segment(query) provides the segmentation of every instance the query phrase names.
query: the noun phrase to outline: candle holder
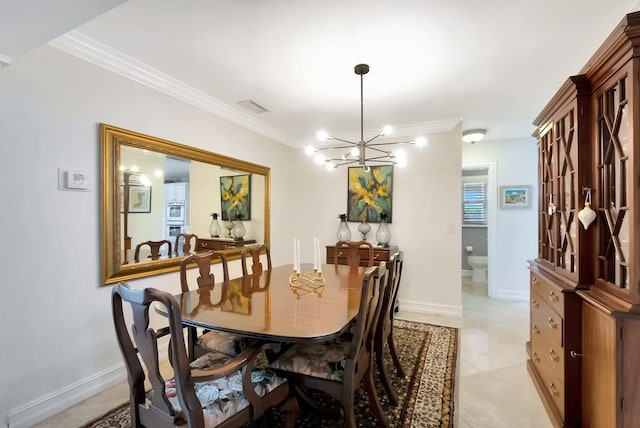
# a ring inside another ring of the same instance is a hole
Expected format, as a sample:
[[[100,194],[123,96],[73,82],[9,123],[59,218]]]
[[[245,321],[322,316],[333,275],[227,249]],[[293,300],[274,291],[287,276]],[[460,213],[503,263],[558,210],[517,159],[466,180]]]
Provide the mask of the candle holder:
[[[297,299],[300,299],[302,295],[312,294],[316,295],[321,298],[326,284],[325,278],[322,272],[315,269],[313,271],[304,273],[298,271],[294,269],[289,279],[290,287],[291,291],[293,292]]]

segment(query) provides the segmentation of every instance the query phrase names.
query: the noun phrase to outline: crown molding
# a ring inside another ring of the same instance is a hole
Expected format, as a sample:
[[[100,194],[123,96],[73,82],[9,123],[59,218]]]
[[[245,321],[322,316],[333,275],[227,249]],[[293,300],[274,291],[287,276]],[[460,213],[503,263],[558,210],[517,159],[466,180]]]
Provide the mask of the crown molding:
[[[145,64],[75,30],[73,30],[51,41],[48,45],[144,85],[180,100],[279,142],[292,146],[294,140],[291,136],[259,120],[247,113],[229,105],[158,70]]]
[[[192,105],[266,137],[295,148],[297,142],[292,136],[256,118],[251,114],[221,101],[187,84],[140,61],[87,36],[76,30],[73,30],[47,43],[48,45],[110,71]],[[433,121],[395,126],[391,138],[406,137],[413,137],[435,133],[451,131],[463,119],[459,118],[450,118]],[[350,132],[333,136],[349,140],[355,141],[360,139],[359,132]],[[0,65],[7,65],[11,62],[12,58],[0,54]],[[380,129],[364,131],[366,135],[376,136]]]

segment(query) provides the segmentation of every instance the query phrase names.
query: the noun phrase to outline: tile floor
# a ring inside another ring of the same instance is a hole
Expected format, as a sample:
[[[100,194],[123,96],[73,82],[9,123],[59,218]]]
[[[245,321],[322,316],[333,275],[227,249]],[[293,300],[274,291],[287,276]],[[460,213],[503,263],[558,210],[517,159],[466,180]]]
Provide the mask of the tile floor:
[[[404,312],[397,313],[400,318],[451,326],[460,328],[460,347],[456,389],[455,427],[464,428],[547,428],[551,425],[527,372],[525,344],[529,333],[529,302],[511,302],[488,299],[486,284],[471,283],[469,278],[463,278],[463,319]],[[122,383],[34,426],[38,428],[78,427],[125,401],[128,395],[126,385]]]

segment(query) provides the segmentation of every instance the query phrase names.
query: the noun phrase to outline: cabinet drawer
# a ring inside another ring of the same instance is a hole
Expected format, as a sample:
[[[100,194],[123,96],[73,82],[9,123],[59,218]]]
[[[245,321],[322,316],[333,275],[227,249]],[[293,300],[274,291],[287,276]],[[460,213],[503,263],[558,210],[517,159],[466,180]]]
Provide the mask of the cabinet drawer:
[[[559,342],[555,341],[552,337],[545,333],[540,333],[532,338],[532,346],[536,351],[537,356],[542,360],[556,373],[557,377],[561,380],[565,378],[565,360],[564,349]]]
[[[383,261],[388,262],[390,258],[390,253],[388,250],[384,250],[374,249],[374,264],[378,264]]]
[[[564,317],[564,295],[560,287],[558,287],[550,283],[536,275],[532,274],[531,277],[531,290],[535,291],[547,303],[562,317]]]
[[[391,255],[398,251],[397,247],[393,246],[385,248],[379,247],[374,247],[373,253],[374,257],[373,264],[378,265],[383,261],[388,263],[391,257]],[[336,250],[334,246],[326,246],[326,259],[328,264],[332,264],[335,263]],[[369,266],[369,254],[368,250],[364,249],[359,251],[360,257],[360,266]],[[338,264],[347,264],[345,251],[338,250],[337,258]]]
[[[546,396],[550,398],[563,420],[565,416],[565,408],[564,404],[565,400],[565,392],[563,379],[554,371],[552,366],[548,357],[549,352],[542,347],[544,345],[534,342],[532,344],[532,360],[542,382],[541,386],[544,390]]]
[[[532,292],[530,304],[531,310],[531,337],[533,338],[538,336],[541,334],[547,334],[560,346],[564,346],[564,330],[563,319],[548,305],[538,293]]]
[[[222,250],[227,248],[231,248],[237,245],[232,241],[228,241],[226,242],[221,240],[205,239],[198,239],[196,245],[196,251]]]

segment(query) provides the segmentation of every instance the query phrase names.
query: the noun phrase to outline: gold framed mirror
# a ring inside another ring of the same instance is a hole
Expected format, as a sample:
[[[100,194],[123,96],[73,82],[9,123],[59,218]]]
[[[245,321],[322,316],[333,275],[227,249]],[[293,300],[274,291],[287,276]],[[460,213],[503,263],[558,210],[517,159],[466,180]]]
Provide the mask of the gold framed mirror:
[[[105,285],[179,270],[179,265],[184,256],[181,252],[182,244],[176,245],[177,232],[197,235],[203,245],[214,242],[224,246],[230,257],[240,253],[243,243],[270,243],[270,168],[263,166],[105,124],[100,124],[100,136],[102,161],[101,230],[101,284]],[[250,184],[250,188],[245,187],[234,196],[242,199],[243,216],[237,214],[241,222],[244,235],[237,237],[229,224],[237,224],[238,220],[229,218],[229,212],[222,216],[223,203],[229,211],[229,196],[223,185],[235,176],[251,178],[237,181]],[[220,236],[210,237],[212,213],[219,214]],[[159,246],[154,253],[148,243],[170,241]],[[227,219],[227,228],[223,227],[222,217]]]

